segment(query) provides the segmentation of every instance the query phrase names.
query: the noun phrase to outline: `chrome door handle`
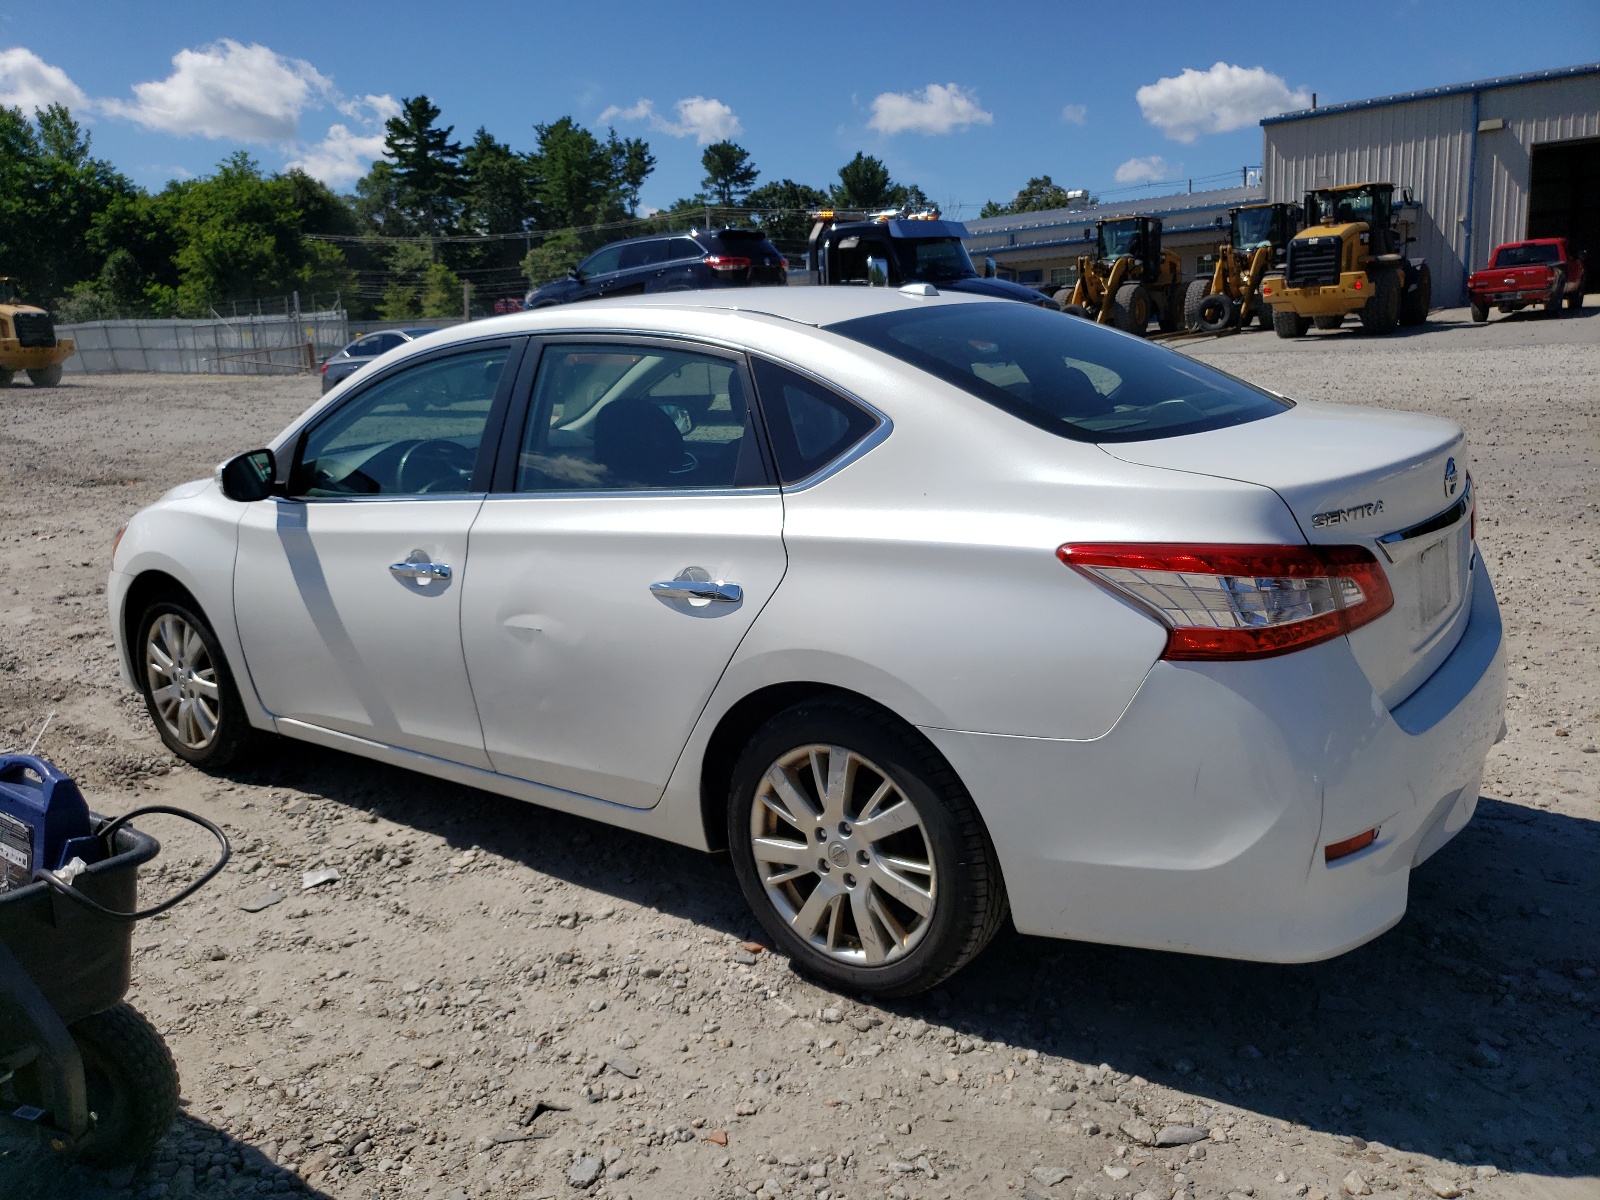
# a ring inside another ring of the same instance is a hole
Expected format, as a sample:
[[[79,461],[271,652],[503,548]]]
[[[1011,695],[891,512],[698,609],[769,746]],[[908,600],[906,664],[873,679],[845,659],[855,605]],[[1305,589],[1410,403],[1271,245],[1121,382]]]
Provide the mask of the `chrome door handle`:
[[[404,562],[391,564],[388,569],[395,577],[417,580],[449,580],[453,572],[449,565],[425,561],[409,560]]]
[[[649,587],[651,594],[659,598],[721,603],[739,603],[742,599],[742,587],[736,583],[713,580],[704,568],[689,567],[680,572],[678,576],[670,581],[652,583]]]

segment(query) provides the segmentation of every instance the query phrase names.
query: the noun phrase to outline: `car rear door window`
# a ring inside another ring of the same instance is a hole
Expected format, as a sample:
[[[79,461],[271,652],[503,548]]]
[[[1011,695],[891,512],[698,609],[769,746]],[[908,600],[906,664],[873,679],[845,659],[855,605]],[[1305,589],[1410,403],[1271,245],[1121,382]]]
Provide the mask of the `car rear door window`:
[[[414,364],[365,389],[308,432],[290,488],[291,494],[310,498],[372,495],[467,494],[496,393],[510,352],[504,345]]]
[[[581,343],[548,345],[543,352],[517,463],[516,492],[596,491],[747,487],[767,483],[739,360],[689,350],[634,344]]]
[[[878,426],[878,419],[855,403],[807,376],[758,357],[751,363],[771,439],[780,479],[786,485],[800,482],[835,461],[867,437]]]
[[[703,257],[705,252],[702,246],[691,238],[673,238],[666,245],[666,256],[663,261],[679,261]]]

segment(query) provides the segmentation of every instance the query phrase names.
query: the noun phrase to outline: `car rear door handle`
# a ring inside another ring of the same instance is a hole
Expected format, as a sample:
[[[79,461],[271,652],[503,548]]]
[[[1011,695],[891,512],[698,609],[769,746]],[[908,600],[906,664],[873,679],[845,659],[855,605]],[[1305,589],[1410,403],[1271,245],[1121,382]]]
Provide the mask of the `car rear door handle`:
[[[411,559],[404,562],[391,564],[388,569],[395,577],[417,580],[450,580],[453,571],[449,565],[423,560]]]
[[[738,603],[742,601],[742,588],[739,584],[711,579],[708,571],[699,567],[688,567],[671,581],[653,583],[648,586],[651,594],[659,598],[719,603]]]

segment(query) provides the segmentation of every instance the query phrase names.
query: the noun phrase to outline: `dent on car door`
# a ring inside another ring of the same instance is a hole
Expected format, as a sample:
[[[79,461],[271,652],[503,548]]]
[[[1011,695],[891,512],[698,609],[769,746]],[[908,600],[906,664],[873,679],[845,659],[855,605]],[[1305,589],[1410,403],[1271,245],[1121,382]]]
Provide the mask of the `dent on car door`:
[[[671,341],[563,338],[545,345],[520,437],[507,443],[496,485],[471,529],[471,569],[463,594],[463,643],[490,759],[501,773],[639,808],[655,804],[702,709],[742,638],[783,577],[782,500],[771,479],[744,363],[739,357]]]
[[[263,704],[275,717],[481,767],[489,766],[460,648],[459,612],[468,533],[481,502],[522,345],[502,340],[407,362],[363,387],[302,435],[287,495],[250,503],[241,522],[234,584],[236,616],[248,670]]]

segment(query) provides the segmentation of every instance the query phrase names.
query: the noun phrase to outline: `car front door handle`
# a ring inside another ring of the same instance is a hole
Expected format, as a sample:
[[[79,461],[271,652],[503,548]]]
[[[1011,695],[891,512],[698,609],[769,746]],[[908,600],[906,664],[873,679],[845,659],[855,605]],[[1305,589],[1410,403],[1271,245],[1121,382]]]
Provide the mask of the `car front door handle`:
[[[449,565],[416,559],[408,559],[407,561],[391,564],[388,569],[395,577],[416,580],[436,580],[445,581],[451,579],[452,571]]]
[[[742,587],[738,584],[712,579],[704,568],[690,567],[680,572],[678,576],[670,581],[652,583],[648,586],[651,594],[662,599],[669,599],[732,604],[742,602]]]

